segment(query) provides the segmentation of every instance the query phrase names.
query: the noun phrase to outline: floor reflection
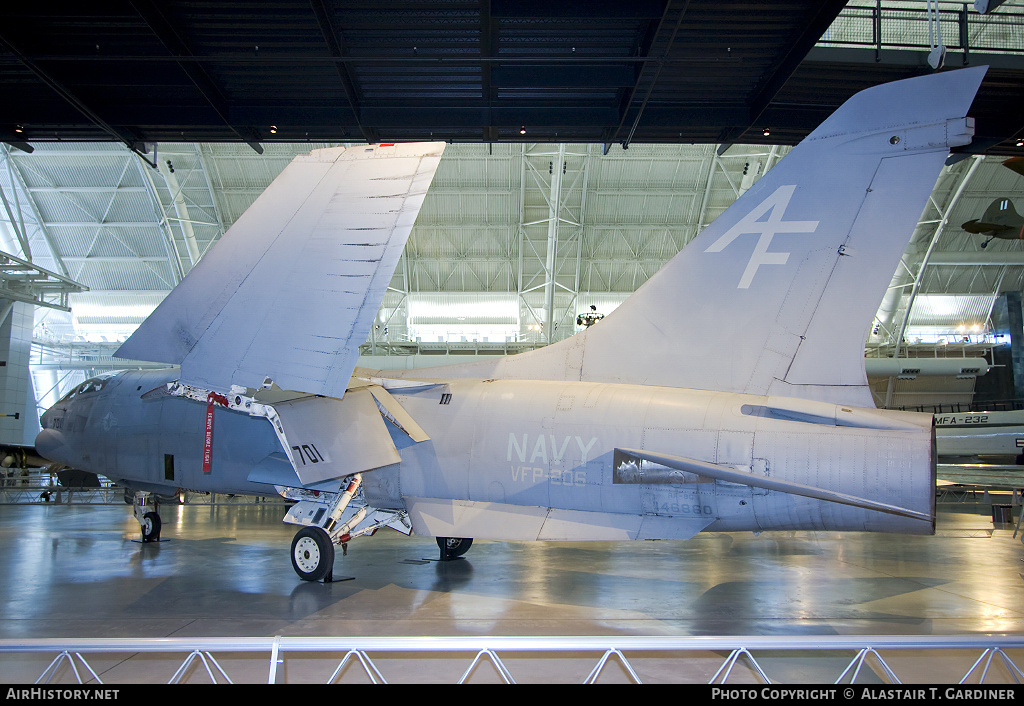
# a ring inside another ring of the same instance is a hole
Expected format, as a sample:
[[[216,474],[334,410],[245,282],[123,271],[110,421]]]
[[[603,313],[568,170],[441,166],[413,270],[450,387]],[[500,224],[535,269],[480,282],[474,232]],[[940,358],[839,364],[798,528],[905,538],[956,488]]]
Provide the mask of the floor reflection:
[[[905,537],[854,533],[710,534],[686,542],[546,543],[477,541],[464,558],[440,563],[433,538],[410,538],[388,530],[350,543],[347,556],[337,556],[335,584],[303,583],[293,573],[288,555],[293,529],[280,522],[280,506],[169,506],[161,544],[140,544],[126,506],[0,506],[0,591],[4,597],[0,636],[105,635],[163,636],[180,632],[250,634],[441,634],[760,634],[1017,632],[1024,628],[1024,579],[1021,574],[1021,546],[1010,528],[993,528],[988,508],[943,508],[936,537]]]

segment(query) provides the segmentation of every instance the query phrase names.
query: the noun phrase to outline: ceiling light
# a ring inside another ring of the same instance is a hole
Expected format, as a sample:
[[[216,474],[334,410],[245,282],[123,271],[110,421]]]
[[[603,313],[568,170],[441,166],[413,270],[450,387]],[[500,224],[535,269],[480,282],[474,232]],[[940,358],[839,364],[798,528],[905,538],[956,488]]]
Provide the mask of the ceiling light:
[[[520,134],[523,135],[527,134],[526,133],[526,129],[525,126],[522,126],[520,130]]]
[[[271,125],[270,128],[270,133],[272,134],[276,134],[277,132],[277,126],[275,125]]]
[[[22,125],[18,124],[17,124],[14,129],[15,132],[20,134],[24,132],[24,129]]]
[[[770,129],[768,128],[764,128],[762,135],[766,137],[770,136]]]

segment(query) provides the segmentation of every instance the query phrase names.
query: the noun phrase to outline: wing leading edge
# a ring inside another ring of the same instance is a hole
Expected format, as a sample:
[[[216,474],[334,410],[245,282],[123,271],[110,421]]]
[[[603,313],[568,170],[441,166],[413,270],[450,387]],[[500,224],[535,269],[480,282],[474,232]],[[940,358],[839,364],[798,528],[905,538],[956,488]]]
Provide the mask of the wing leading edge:
[[[443,152],[443,142],[323,149],[295,159],[114,355],[121,358],[180,364],[182,384],[223,391],[233,384],[258,389],[267,377],[283,389],[342,398],[358,357],[358,347],[367,336]]]

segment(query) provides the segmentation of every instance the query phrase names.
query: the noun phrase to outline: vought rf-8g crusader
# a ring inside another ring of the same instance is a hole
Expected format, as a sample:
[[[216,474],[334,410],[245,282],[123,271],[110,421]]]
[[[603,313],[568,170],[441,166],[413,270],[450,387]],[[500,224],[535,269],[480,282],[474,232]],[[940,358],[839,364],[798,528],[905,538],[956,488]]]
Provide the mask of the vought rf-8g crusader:
[[[146,495],[185,488],[209,492],[284,496],[296,501],[284,520],[300,526],[291,548],[292,567],[306,581],[330,578],[336,545],[384,526],[437,538],[444,559],[461,554],[475,538],[515,540],[684,540],[701,531],[827,530],[931,533],[934,528],[935,465],[932,415],[875,410],[864,373],[863,347],[869,325],[951,148],[969,144],[973,130],[967,114],[986,70],[972,67],[874,87],[855,95],[623,304],[580,334],[545,348],[501,359],[426,370],[387,372],[356,368],[357,358],[442,154],[443,144],[394,144],[318,150],[295,160],[117,352],[121,358],[167,362],[171,370],[125,372],[85,382],[46,412],[36,448],[48,459],[109,477],[133,490],[145,539],[159,537],[159,518],[145,503]],[[693,330],[716,331],[716,346],[693,340]]]

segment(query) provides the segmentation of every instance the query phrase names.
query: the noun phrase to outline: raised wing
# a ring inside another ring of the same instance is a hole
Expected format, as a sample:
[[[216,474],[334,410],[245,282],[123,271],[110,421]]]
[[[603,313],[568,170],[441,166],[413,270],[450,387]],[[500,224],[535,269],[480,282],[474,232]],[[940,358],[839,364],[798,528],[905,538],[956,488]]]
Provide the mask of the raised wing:
[[[341,398],[375,316],[439,162],[444,143],[422,143],[323,149],[295,159],[114,355],[123,358],[180,364],[182,383],[212,390],[227,390],[232,384],[258,389],[268,377],[280,388]]]

